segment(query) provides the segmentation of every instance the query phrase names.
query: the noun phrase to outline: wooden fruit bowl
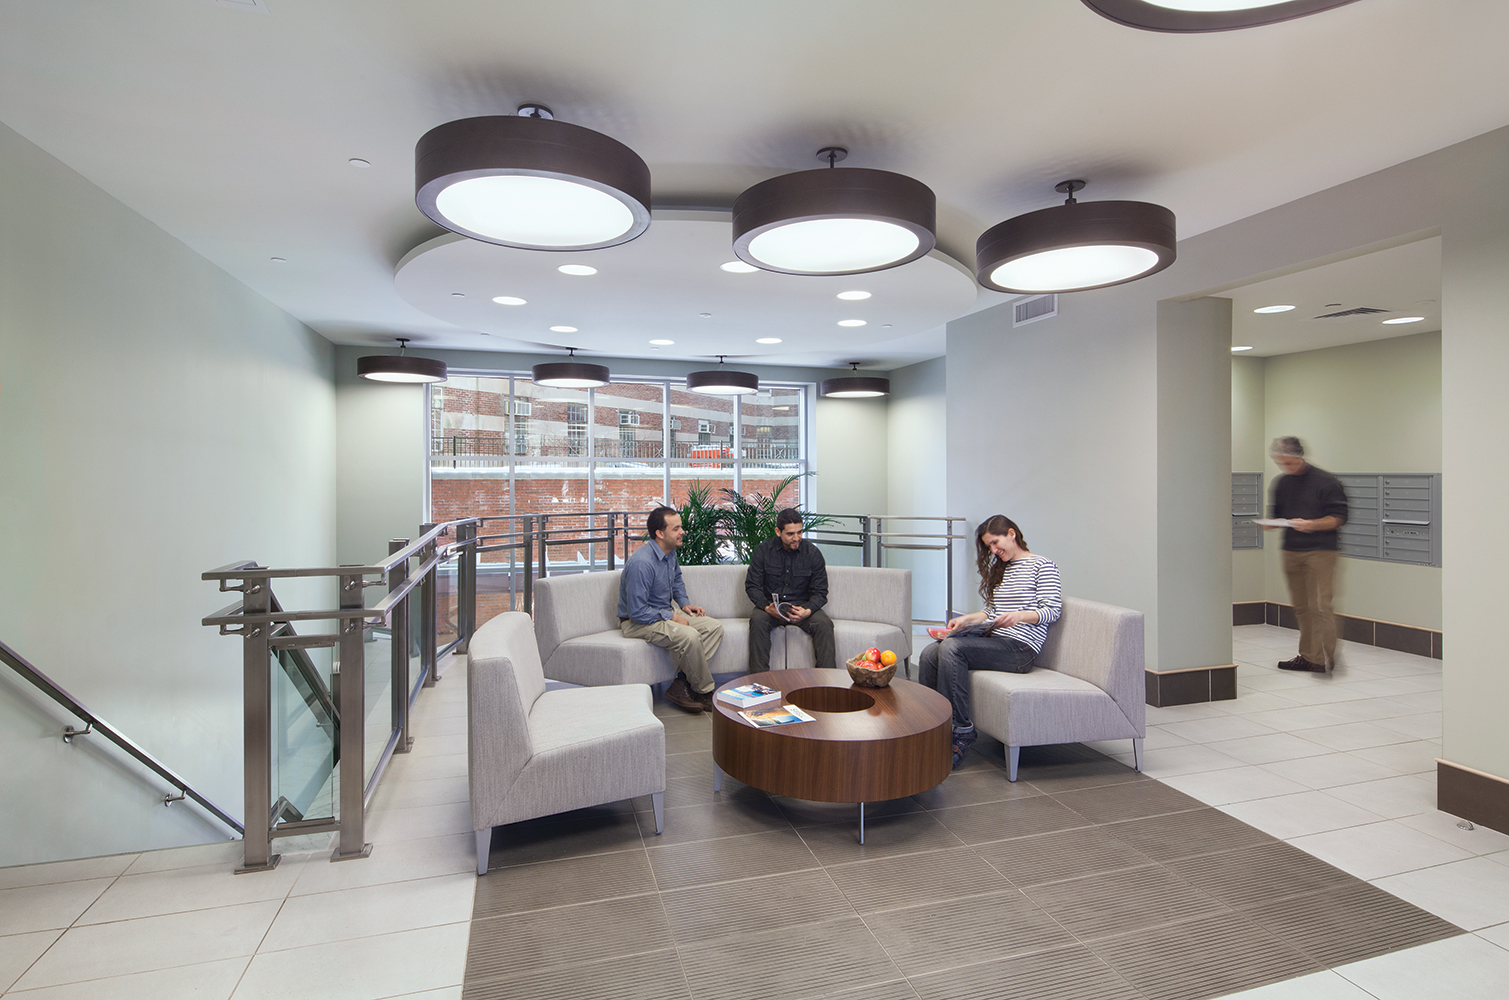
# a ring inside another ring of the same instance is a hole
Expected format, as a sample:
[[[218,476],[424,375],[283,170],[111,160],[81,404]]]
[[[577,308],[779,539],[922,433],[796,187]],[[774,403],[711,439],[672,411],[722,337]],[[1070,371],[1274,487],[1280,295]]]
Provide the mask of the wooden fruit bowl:
[[[847,671],[857,686],[874,688],[887,687],[895,674],[900,662],[873,670],[858,666],[862,659],[862,655],[858,655],[845,662]]]

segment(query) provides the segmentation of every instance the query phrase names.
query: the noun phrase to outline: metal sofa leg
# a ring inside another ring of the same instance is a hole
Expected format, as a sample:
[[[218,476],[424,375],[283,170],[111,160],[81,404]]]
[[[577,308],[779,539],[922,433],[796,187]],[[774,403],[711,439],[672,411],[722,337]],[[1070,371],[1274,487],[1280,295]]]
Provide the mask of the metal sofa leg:
[[[1011,783],[1017,781],[1020,752],[1020,746],[1010,746],[1007,748],[1008,766],[1008,778]]]
[[[1133,738],[1133,744],[1135,768],[1136,772],[1141,772],[1143,767],[1144,757],[1144,738]]]
[[[652,794],[652,803],[655,819],[655,831],[658,836],[663,833],[663,806],[664,792],[656,792]]]
[[[490,848],[492,836],[492,828],[474,831],[477,856],[477,873],[479,877],[487,874]]]

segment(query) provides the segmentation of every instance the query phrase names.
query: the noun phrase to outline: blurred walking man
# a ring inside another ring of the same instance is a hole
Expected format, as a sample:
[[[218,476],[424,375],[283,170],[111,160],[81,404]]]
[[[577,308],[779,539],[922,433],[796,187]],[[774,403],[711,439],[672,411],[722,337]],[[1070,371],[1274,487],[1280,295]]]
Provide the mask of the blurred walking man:
[[[1274,481],[1270,517],[1290,521],[1283,538],[1283,563],[1299,628],[1299,656],[1278,664],[1279,669],[1318,672],[1327,672],[1335,668],[1337,629],[1332,604],[1334,578],[1338,556],[1339,529],[1346,521],[1349,511],[1345,492],[1337,477],[1305,461],[1303,444],[1295,436],[1277,437],[1270,446],[1270,456],[1284,474]]]

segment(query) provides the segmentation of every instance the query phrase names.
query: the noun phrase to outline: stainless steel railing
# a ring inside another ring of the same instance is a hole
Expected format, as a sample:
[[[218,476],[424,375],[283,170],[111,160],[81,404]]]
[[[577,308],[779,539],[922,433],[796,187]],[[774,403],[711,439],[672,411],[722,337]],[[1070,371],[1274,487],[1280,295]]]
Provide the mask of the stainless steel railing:
[[[0,641],[0,661],[11,667],[19,676],[85,724],[82,730],[67,725],[61,732],[61,738],[66,744],[81,736],[99,736],[113,744],[177,789],[179,795],[165,794],[163,800],[165,806],[186,799],[193,801],[238,834],[243,833],[243,826],[216,804],[194,789],[181,777],[135,742],[122,734],[97,714],[89,709],[10,646]]]
[[[422,526],[418,539],[393,539],[387,560],[370,565],[300,568],[268,568],[246,560],[202,574],[238,598],[202,621],[242,640],[244,736],[244,872],[271,870],[280,860],[272,845],[282,837],[323,832],[339,834],[332,861],[366,857],[372,848],[365,838],[365,812],[394,755],[411,750],[410,710],[424,689],[437,683],[440,660],[449,650],[464,654],[479,623],[479,594],[489,599],[488,615],[498,610],[506,573],[507,608],[531,611],[534,581],[554,574],[615,569],[643,540],[643,512],[551,512],[464,518]],[[830,515],[832,522],[809,532],[818,545],[859,548],[862,566],[883,566],[888,552],[903,550],[942,551],[948,578],[944,619],[953,607],[953,545],[967,537],[954,531],[958,517],[903,517],[895,515]],[[273,591],[279,581],[329,577],[337,585],[337,607],[286,609]],[[291,687],[287,698],[304,736],[289,739],[287,710],[279,715],[274,681],[281,675]],[[387,664],[369,672],[366,649],[387,638]],[[310,654],[324,649],[331,655],[327,678]],[[300,623],[331,623],[329,630],[301,635]],[[369,606],[365,594],[380,588],[383,594]],[[913,521],[925,528],[941,523],[942,531],[907,528]],[[283,770],[297,772],[290,789]]]

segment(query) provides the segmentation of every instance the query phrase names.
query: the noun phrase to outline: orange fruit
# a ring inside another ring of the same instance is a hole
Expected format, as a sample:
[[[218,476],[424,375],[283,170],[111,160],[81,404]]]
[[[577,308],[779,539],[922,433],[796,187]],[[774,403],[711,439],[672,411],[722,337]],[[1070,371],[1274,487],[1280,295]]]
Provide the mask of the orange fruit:
[[[893,666],[897,661],[897,656],[892,650],[886,650],[880,654],[880,663],[884,666]]]

